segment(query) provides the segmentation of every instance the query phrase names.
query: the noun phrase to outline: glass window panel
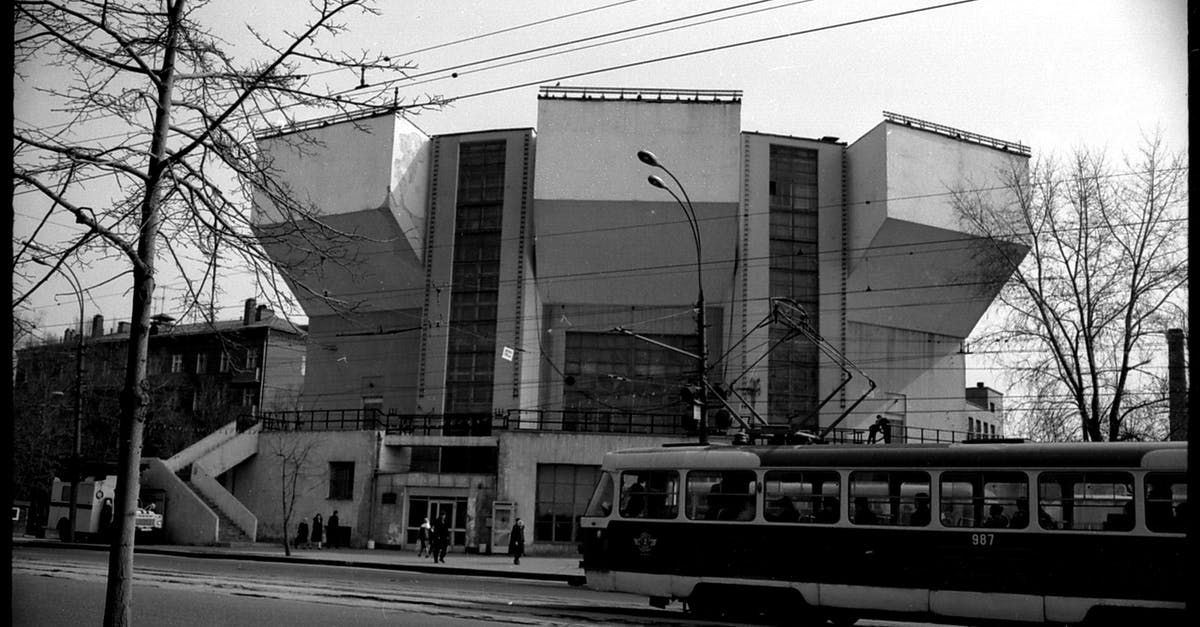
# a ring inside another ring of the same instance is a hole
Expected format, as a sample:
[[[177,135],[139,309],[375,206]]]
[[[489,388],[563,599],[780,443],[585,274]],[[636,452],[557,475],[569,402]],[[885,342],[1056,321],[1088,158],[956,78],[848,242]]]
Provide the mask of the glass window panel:
[[[769,471],[764,476],[764,518],[771,522],[793,522],[827,524],[836,523],[840,517],[840,498],[839,494],[840,478],[836,472],[820,471]]]
[[[1040,475],[1038,483],[1039,523],[1045,529],[1063,529],[1091,531],[1127,531],[1132,529],[1135,523],[1132,477],[1126,473],[1104,472],[1085,473],[1047,472]]]
[[[1186,511],[1187,505],[1187,478],[1185,474],[1171,473],[1151,473],[1145,476],[1145,523],[1148,529],[1155,532],[1185,533],[1187,529]]]
[[[621,502],[620,513],[622,517],[630,518],[634,517],[666,519],[675,518],[678,512],[678,473],[674,471],[658,471],[644,470],[623,472],[621,476]]]

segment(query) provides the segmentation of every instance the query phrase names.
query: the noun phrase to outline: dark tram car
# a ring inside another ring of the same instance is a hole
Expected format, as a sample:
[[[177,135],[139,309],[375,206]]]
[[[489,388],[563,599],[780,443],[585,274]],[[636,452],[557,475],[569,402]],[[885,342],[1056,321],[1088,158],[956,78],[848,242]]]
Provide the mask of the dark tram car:
[[[851,625],[860,616],[961,623],[1158,624],[1182,622],[1186,595],[1185,557],[1187,444],[1181,443],[993,444],[750,447],[709,445],[627,450],[606,454],[600,479],[581,523],[581,551],[589,588],[647,595],[657,608],[678,599],[687,611],[710,617],[771,611],[799,620],[818,619]]]

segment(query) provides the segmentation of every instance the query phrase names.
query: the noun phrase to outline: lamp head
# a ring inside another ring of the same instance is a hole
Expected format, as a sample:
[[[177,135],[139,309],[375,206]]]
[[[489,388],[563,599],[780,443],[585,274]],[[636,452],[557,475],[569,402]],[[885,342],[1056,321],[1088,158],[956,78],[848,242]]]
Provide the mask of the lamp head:
[[[652,152],[645,150],[638,150],[637,155],[638,159],[644,163],[653,167],[662,167],[656,156]]]
[[[667,189],[667,188],[664,182],[659,176],[655,175],[649,175],[647,178],[648,183],[653,186],[659,188],[663,189]]]

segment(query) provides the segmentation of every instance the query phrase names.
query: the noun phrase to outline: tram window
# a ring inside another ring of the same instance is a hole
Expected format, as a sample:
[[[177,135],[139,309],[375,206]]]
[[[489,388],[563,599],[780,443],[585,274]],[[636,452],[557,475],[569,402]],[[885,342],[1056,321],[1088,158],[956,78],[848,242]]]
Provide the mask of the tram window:
[[[1073,472],[1046,472],[1039,476],[1039,523],[1042,528],[1051,529],[1098,531],[1128,531],[1134,527],[1133,491],[1132,477],[1128,473],[1106,472],[1083,473]]]
[[[864,524],[910,526],[926,526],[930,520],[930,480],[927,473],[908,471],[860,471],[851,473],[849,491],[850,504],[849,513],[851,522],[860,525]]]
[[[942,473],[940,483],[940,513],[943,526],[950,527],[997,528],[1020,529],[1028,526],[1028,482],[1024,473],[1008,472],[968,472],[956,471]]]
[[[675,518],[678,511],[678,475],[677,471],[649,470],[623,472],[621,476],[621,499],[620,516],[628,518],[635,517],[665,519]]]
[[[839,495],[840,481],[838,473],[825,471],[769,471],[764,476],[764,517],[767,521],[830,524],[836,523],[840,517],[840,499]]]
[[[612,476],[606,472],[601,473],[595,489],[585,511],[584,516],[593,517],[605,517],[611,514],[613,498],[613,483]]]
[[[1145,522],[1148,529],[1157,532],[1184,533],[1187,529],[1186,513],[1187,503],[1187,482],[1186,475],[1179,473],[1151,473],[1145,476]]]
[[[737,470],[733,471],[691,471],[687,474],[685,511],[688,518],[698,520],[753,520],[756,513],[756,476],[753,471]]]

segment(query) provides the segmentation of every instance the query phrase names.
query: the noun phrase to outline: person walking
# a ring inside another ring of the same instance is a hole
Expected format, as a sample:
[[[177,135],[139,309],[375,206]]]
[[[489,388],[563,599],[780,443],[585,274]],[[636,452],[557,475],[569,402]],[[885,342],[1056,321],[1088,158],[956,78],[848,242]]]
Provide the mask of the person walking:
[[[298,525],[297,535],[294,544],[295,548],[308,548],[309,544],[309,526],[307,522],[303,520],[301,520]]]
[[[315,546],[318,549],[322,549],[323,534],[324,530],[323,520],[321,514],[319,513],[314,515],[311,531],[311,544]]]
[[[514,557],[514,564],[519,565],[521,556],[524,554],[525,543],[524,530],[524,522],[519,518],[517,518],[510,533],[509,552]]]
[[[418,557],[432,556],[432,549],[430,545],[431,539],[432,527],[428,517],[425,517],[418,529]]]
[[[330,549],[340,545],[336,544],[340,541],[338,511],[334,510],[326,526],[326,534],[328,538],[327,543]]]
[[[450,540],[450,533],[449,524],[445,512],[442,512],[437,518],[433,524],[433,559],[435,563],[445,563],[445,557],[448,551],[448,547]]]

